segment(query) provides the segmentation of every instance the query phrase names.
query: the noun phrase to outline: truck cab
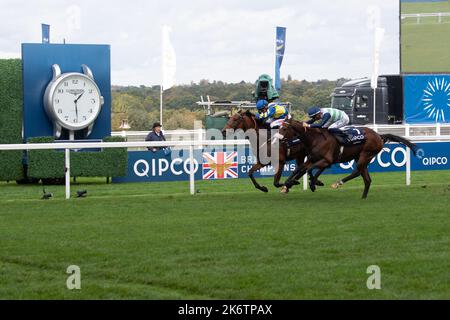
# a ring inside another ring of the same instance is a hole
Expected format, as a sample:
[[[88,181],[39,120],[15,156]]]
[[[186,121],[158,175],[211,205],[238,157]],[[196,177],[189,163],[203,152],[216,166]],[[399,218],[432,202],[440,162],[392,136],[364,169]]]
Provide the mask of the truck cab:
[[[374,112],[373,108],[374,98],[374,89],[371,88],[370,79],[366,78],[347,81],[339,87],[335,88],[331,96],[331,107],[342,110],[349,116],[350,124],[357,124],[362,125],[374,123]],[[386,75],[378,77],[378,87],[376,90],[376,124],[401,123],[403,119],[402,117],[403,111],[403,87],[401,75]]]

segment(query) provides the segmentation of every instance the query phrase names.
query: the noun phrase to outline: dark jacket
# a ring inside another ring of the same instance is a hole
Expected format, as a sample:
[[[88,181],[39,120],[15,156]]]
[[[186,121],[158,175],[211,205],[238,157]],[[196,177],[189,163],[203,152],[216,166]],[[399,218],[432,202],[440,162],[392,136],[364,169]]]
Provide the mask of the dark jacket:
[[[313,123],[316,121],[313,119],[311,119],[306,122],[307,124],[311,124],[311,128],[322,128],[331,117],[332,116],[328,113],[324,113],[319,123]]]
[[[166,141],[166,139],[162,132],[160,132],[159,136],[156,132],[152,130],[147,136],[145,139],[145,141]],[[162,149],[162,147],[152,148],[154,147],[148,147],[148,150],[152,150],[154,149],[158,150]]]

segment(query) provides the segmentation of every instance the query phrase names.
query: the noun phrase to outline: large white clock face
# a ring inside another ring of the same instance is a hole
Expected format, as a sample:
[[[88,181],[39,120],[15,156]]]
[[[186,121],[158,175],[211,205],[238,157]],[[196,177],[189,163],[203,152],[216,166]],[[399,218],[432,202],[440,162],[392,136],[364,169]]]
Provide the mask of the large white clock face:
[[[55,88],[52,97],[52,106],[54,110],[54,114],[64,126],[73,129],[86,127],[95,120],[99,112],[101,106],[100,95],[98,88],[90,78],[81,74],[72,74],[61,79]]]

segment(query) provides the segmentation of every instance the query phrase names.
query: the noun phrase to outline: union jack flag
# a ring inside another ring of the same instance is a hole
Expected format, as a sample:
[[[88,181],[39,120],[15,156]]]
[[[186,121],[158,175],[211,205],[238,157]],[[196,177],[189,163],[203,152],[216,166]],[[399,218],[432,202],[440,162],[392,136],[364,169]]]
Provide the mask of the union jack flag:
[[[237,159],[238,155],[236,151],[232,152],[217,152],[211,153],[203,152],[203,163],[202,167],[203,171],[203,180],[212,179],[217,179],[238,178],[238,163]]]

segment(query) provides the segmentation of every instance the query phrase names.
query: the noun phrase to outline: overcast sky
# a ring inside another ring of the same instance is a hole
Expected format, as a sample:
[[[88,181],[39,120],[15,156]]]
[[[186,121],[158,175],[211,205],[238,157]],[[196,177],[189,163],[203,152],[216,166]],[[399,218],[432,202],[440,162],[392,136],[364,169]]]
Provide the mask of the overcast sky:
[[[354,78],[370,75],[372,69],[373,25],[377,23],[386,30],[381,57],[380,73],[399,73],[399,0],[393,0],[229,0],[168,0],[164,1],[152,0],[71,0],[0,0],[0,58],[20,57],[20,43],[41,42],[41,23],[51,24],[51,43],[61,43],[65,37],[67,43],[89,43],[110,44],[112,53],[112,83],[118,85],[155,85],[161,82],[161,30],[164,23],[172,28],[171,39],[177,58],[177,83],[186,84],[204,79],[232,82],[246,81],[254,82],[261,73],[274,74],[274,57],[275,29],[276,25],[287,27],[285,56],[281,70],[282,78],[289,74],[295,79],[315,80],[320,79]],[[375,4],[380,9],[379,20],[373,8]]]

